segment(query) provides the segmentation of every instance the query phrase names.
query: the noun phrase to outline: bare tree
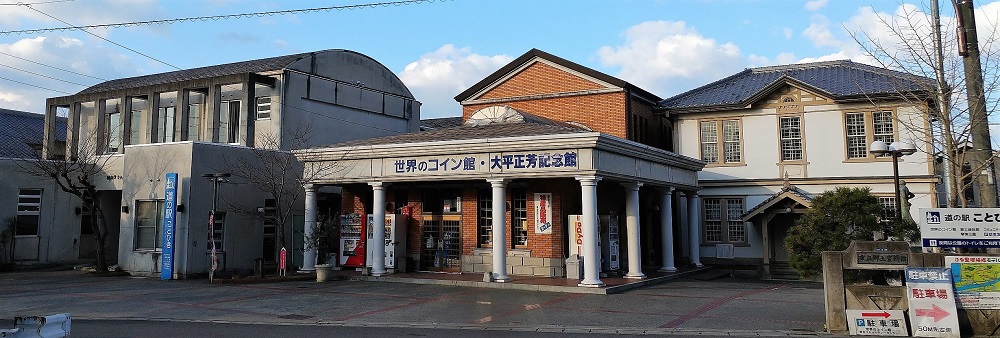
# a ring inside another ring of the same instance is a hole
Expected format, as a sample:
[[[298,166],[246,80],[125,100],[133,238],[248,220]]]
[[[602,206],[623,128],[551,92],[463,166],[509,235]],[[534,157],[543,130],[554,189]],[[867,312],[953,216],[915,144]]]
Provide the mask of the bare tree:
[[[249,156],[230,155],[224,158],[225,171],[231,173],[236,184],[246,184],[274,200],[273,211],[263,214],[259,213],[254,206],[226,201],[227,206],[235,212],[261,218],[265,221],[275,223],[277,235],[277,246],[286,248],[285,226],[291,223],[292,216],[302,211],[298,206],[300,198],[304,197],[304,184],[311,182],[315,179],[341,170],[335,160],[325,164],[304,166],[290,151],[281,149],[301,149],[310,145],[310,138],[314,131],[311,124],[285,129],[283,136],[273,133],[258,134],[254,141],[256,147],[248,148]]]
[[[916,82],[921,88],[906,87],[903,83],[897,83],[897,98],[915,106],[926,108],[930,121],[931,130],[922,141],[932,145],[935,157],[940,161],[944,172],[945,185],[948,189],[947,206],[967,206],[968,200],[958,197],[977,180],[973,178],[985,170],[992,170],[992,160],[981,164],[972,160],[972,126],[967,101],[965,73],[962,60],[957,51],[959,40],[954,30],[941,30],[931,13],[935,10],[930,6],[919,7],[910,5],[901,5],[894,15],[877,15],[877,28],[870,31],[848,31],[865,55],[879,65],[924,80]],[[996,109],[998,99],[995,94],[1000,87],[1000,62],[997,49],[992,47],[995,39],[988,37],[980,40],[983,52],[981,56],[988,116]],[[922,134],[927,128],[927,121],[901,121],[900,126]],[[997,23],[986,20],[982,22],[996,30]]]
[[[88,216],[96,245],[96,271],[101,272],[108,272],[106,243],[108,235],[107,216],[102,206],[97,185],[97,180],[103,177],[107,177],[104,169],[117,157],[112,155],[103,155],[108,147],[103,141],[103,136],[96,127],[88,133],[80,134],[76,149],[66,149],[66,159],[43,159],[37,147],[31,148],[31,153],[23,153],[16,162],[22,172],[37,177],[51,179],[62,191],[77,197],[82,203],[84,208],[91,211]]]

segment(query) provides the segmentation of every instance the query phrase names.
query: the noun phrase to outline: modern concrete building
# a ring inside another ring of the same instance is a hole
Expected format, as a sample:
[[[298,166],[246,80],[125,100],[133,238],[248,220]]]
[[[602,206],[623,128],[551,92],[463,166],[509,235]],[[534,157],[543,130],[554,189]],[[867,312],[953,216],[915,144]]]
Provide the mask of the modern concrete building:
[[[96,160],[102,169],[97,183],[98,197],[116,237],[112,240],[120,267],[135,275],[159,275],[166,269],[172,269],[171,279],[207,274],[211,267],[210,247],[216,245],[219,269],[252,269],[258,260],[273,264],[278,261],[282,238],[289,253],[288,269],[302,263],[302,196],[300,184],[301,166],[287,153],[290,149],[418,131],[421,105],[393,73],[375,60],[354,51],[326,50],[106,81],[69,96],[48,98],[43,153],[53,159],[58,151],[55,121],[64,115],[68,122],[66,158]],[[54,224],[45,234],[77,230],[64,224]],[[73,235],[64,240],[42,239],[50,245],[68,247]],[[212,228],[208,219],[214,203],[218,205]],[[169,173],[177,174],[176,184],[167,178]]]

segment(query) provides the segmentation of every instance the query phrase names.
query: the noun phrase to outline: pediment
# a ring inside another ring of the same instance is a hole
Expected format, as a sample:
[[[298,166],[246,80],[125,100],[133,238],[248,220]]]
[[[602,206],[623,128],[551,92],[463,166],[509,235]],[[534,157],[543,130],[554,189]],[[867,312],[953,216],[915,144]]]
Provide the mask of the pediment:
[[[762,97],[750,105],[755,109],[775,109],[777,113],[799,113],[804,112],[806,106],[824,105],[833,104],[834,100],[829,97],[816,92],[791,83],[785,83],[766,93],[762,93]]]
[[[465,102],[470,102],[511,98],[526,98],[573,93],[594,92],[610,90],[622,90],[622,88],[607,82],[540,57],[534,57],[486,86],[465,100]]]

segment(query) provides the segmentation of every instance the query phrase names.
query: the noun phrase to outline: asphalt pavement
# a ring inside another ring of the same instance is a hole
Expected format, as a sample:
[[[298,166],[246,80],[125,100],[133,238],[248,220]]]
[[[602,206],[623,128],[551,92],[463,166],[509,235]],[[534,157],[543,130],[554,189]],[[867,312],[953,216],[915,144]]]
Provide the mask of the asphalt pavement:
[[[390,328],[395,332],[406,332],[406,328],[454,330],[619,334],[729,336],[832,336],[824,332],[824,309],[822,283],[762,281],[755,278],[716,274],[711,278],[687,277],[611,295],[599,295],[346,280],[320,283],[307,280],[246,284],[208,284],[206,279],[162,281],[158,279],[123,276],[98,276],[74,270],[0,273],[0,328],[13,328],[13,317],[70,313],[73,319],[87,322],[212,323],[216,324],[370,328]]]

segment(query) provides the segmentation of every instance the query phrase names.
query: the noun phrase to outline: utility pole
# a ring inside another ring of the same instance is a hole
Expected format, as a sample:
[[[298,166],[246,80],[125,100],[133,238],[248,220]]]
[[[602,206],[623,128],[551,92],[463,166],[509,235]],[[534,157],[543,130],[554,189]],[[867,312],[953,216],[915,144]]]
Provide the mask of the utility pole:
[[[950,100],[950,95],[946,94],[947,89],[950,93],[950,88],[946,80],[944,72],[944,62],[940,16],[940,10],[938,0],[931,0],[933,31],[933,46],[935,53],[935,66],[936,88],[935,92],[938,114],[937,118],[942,127],[941,138],[942,152],[943,184],[945,192],[945,205],[953,208],[956,204],[956,186],[953,171],[955,166],[953,162],[955,147],[951,131],[952,127],[950,116],[951,107]]]
[[[973,146],[973,158],[970,162],[976,184],[979,189],[979,206],[987,208],[997,208],[997,192],[994,177],[993,156],[987,114],[978,40],[974,15],[974,6],[972,0],[952,0],[958,14],[958,48],[963,60],[970,117],[970,127]]]

